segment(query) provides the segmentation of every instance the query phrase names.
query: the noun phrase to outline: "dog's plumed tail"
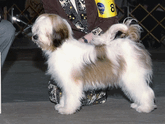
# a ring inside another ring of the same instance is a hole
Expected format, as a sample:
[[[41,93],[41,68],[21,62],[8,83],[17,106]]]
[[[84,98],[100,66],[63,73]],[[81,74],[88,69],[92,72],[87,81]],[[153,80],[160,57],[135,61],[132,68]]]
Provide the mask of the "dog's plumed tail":
[[[95,37],[93,41],[90,43],[97,45],[108,45],[110,42],[111,41],[115,39],[116,38],[126,38],[126,37],[132,40],[132,41],[139,42],[140,38],[140,37],[142,30],[141,26],[138,23],[137,25],[137,20],[131,18],[127,18],[122,22],[124,23],[120,23],[112,25],[105,33],[100,36]]]
[[[137,20],[131,18],[127,18],[123,21],[123,25],[124,23],[128,28],[127,32],[126,33],[122,32],[124,34],[120,35],[123,37],[123,36],[127,37],[133,41],[139,42],[140,38],[140,37],[142,30],[141,26],[138,24],[137,25]]]

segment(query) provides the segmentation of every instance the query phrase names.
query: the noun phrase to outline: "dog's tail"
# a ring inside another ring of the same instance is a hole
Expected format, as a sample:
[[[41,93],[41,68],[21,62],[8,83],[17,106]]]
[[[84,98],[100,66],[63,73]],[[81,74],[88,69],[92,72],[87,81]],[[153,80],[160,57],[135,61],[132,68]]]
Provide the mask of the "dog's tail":
[[[122,37],[127,37],[133,41],[139,42],[140,40],[141,33],[142,31],[142,27],[139,25],[137,20],[132,18],[127,18],[123,21],[123,25],[124,23],[128,28],[127,32],[122,32],[124,33],[120,36]]]
[[[95,36],[91,42],[91,44],[98,45],[108,45],[110,42],[111,41],[115,39],[116,35],[116,33],[117,35],[119,31],[123,33],[121,34],[126,34],[128,30],[128,26],[124,24],[120,23],[116,24],[114,24],[104,33],[99,36]]]
[[[142,30],[141,26],[139,25],[137,20],[129,17],[125,19],[124,18],[123,25],[124,26],[128,27],[127,28],[127,30],[122,30],[124,29],[120,30],[122,29],[116,27],[118,30],[115,35],[115,37],[111,37],[115,39],[116,38],[123,38],[127,37],[133,41],[138,42],[140,41],[140,38]]]
[[[140,37],[142,30],[141,26],[138,23],[137,25],[137,20],[136,20],[132,18],[127,18],[122,22],[124,23],[120,23],[112,25],[105,33],[100,36],[94,38],[94,39],[91,43],[96,45],[100,45],[104,44],[105,45],[110,44],[108,43],[116,38],[123,38],[127,37],[133,41],[138,42],[140,39]]]

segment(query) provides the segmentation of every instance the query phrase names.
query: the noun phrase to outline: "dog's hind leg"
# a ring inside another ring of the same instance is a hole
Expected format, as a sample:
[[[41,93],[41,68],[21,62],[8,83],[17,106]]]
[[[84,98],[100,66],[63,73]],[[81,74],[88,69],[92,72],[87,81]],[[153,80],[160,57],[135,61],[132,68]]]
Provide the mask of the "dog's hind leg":
[[[131,104],[131,108],[133,108],[137,110],[135,111],[148,113],[150,112],[157,107],[156,106],[154,103],[154,98],[155,98],[153,90],[152,90],[148,84],[143,76],[144,75],[139,74],[139,75],[134,73],[133,75],[133,73],[129,75],[129,78],[127,74],[127,77],[123,78],[122,86],[121,87],[124,92],[134,103]]]
[[[73,80],[69,83],[68,81],[68,85],[64,86],[63,89],[63,98],[64,106],[60,106],[56,105],[55,108],[57,108],[58,112],[61,114],[72,114],[76,112],[81,106],[81,99],[83,96],[83,90],[82,83],[78,82],[74,82]]]

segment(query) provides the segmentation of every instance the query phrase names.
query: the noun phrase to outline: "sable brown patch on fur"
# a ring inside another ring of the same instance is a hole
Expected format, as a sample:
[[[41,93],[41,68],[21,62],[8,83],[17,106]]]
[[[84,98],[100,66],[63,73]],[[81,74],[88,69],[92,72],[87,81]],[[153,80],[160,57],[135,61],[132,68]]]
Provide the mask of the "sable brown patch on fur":
[[[53,51],[58,47],[60,47],[65,40],[65,39],[69,38],[69,30],[66,23],[60,16],[53,14],[42,14],[40,17],[40,18],[45,17],[49,19],[51,23],[52,27],[52,34],[49,33],[51,32],[46,32],[45,36],[46,34],[46,36],[49,40],[50,41],[49,44],[41,43],[43,42],[37,43],[39,47],[40,47],[44,50],[48,50]]]
[[[120,73],[118,73],[119,78],[121,75],[119,74],[121,74],[125,71],[126,65],[126,63],[123,57],[119,55],[117,59],[117,61],[119,64],[120,65],[116,67],[118,67],[117,70],[118,72],[122,72]]]
[[[138,42],[140,39],[140,34],[139,30],[137,26],[129,26],[129,27],[127,32],[121,31],[120,30],[119,35],[117,32],[116,37],[125,38],[123,37],[128,37],[133,41]]]
[[[52,45],[42,44],[40,44],[40,46],[42,49],[43,50],[48,50],[53,52],[56,48]]]
[[[78,84],[79,80],[83,79],[81,77],[81,72],[77,70],[72,70],[71,75],[72,78],[75,83]]]
[[[140,63],[142,64],[140,65],[147,69],[152,70],[152,61],[150,56],[149,53],[142,44],[137,43],[137,46],[140,48],[136,48],[134,49],[138,52],[136,53],[140,53],[138,54],[139,60],[138,58],[139,62]]]
[[[49,16],[51,20],[52,24],[53,28],[52,26],[53,29],[52,38],[51,37],[53,45],[56,47],[57,47],[61,46],[65,39],[69,38],[69,31],[67,26],[62,19],[62,18],[56,15],[57,16],[51,15],[49,15]]]
[[[115,38],[119,38],[117,37],[122,38],[129,37],[129,39],[133,40],[131,41],[139,42],[140,38],[140,35],[141,29],[139,25],[130,25],[129,23],[128,30],[127,31],[121,30],[119,30],[116,34]]]
[[[119,84],[118,80],[120,80],[120,76],[123,72],[125,68],[125,63],[124,59],[120,56],[118,57],[118,61],[117,59],[119,65],[116,67],[114,63],[112,63],[112,61],[108,59],[105,51],[105,47],[103,46],[96,46],[97,60],[94,62],[90,64],[85,65],[83,69],[82,68],[81,77],[82,81],[83,79],[84,85],[88,84],[92,85],[102,84],[106,86],[109,85],[117,85],[118,82]]]
[[[40,44],[40,46],[43,50],[47,50],[54,51],[56,48],[61,46],[65,40],[65,39],[69,38],[69,31],[67,26],[61,17],[57,15],[51,14],[53,15],[49,14],[42,14],[45,16],[49,17],[50,20],[52,24],[52,34],[47,33],[46,35],[49,39],[50,40],[50,44]]]
[[[134,26],[130,26],[128,29],[127,35],[129,36],[131,40],[136,41],[136,42],[140,40],[140,33],[138,27]]]
[[[106,58],[106,54],[105,45],[96,45],[95,47],[97,58],[97,59],[101,61],[105,59]]]

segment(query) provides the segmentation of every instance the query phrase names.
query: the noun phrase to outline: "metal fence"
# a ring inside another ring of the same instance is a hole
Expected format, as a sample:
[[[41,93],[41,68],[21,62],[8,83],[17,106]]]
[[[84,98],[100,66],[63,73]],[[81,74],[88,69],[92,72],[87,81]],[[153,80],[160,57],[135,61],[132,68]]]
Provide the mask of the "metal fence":
[[[16,28],[16,38],[21,37],[21,36],[28,37],[30,38],[31,36],[31,27],[35,20],[40,14],[44,13],[44,11],[43,7],[41,3],[35,5],[31,5],[25,6],[27,7],[23,10],[22,10],[15,4],[14,4],[8,9],[7,14],[8,20],[11,21]]]
[[[144,30],[141,38],[142,42],[147,43],[151,46],[152,46],[153,42],[155,42],[160,43],[164,45],[165,37],[165,8],[161,5],[159,4],[157,5],[151,10],[150,11],[146,9],[143,5],[139,4],[138,6],[132,7],[127,6],[125,7],[120,7],[116,5],[117,10],[119,18],[119,21],[121,21],[128,16],[132,17],[138,20],[138,22]],[[20,10],[18,6],[15,4],[12,5],[7,11],[8,19],[13,22],[13,23],[17,30],[16,31],[16,37],[18,37],[22,35],[26,37],[31,37],[30,30],[31,26],[35,20],[38,16],[39,15],[44,12],[44,10],[42,4],[42,3],[34,3],[30,5],[27,5],[24,10]]]

